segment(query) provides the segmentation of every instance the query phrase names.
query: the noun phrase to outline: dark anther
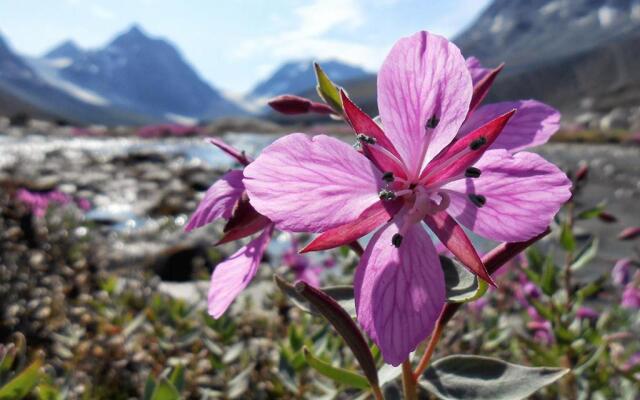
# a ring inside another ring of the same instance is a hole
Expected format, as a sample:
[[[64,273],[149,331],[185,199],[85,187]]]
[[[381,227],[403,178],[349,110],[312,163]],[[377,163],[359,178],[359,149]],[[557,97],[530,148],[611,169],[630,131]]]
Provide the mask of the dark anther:
[[[413,183],[411,185],[410,183],[409,189],[412,190],[416,188],[417,184]]]
[[[390,183],[394,181],[394,176],[393,172],[385,172],[382,177],[382,180],[388,183]]]
[[[481,170],[477,168],[473,167],[470,167],[466,169],[465,173],[465,177],[470,178],[476,178],[480,177],[481,173]]]
[[[396,194],[392,191],[385,189],[384,189],[379,192],[379,196],[381,200],[390,201],[395,200],[396,198]]]
[[[372,145],[376,144],[376,140],[374,137],[368,136],[364,134],[357,134],[356,137],[358,141],[366,143]]]
[[[471,202],[478,207],[481,207],[485,205],[486,201],[486,197],[482,195],[473,194],[469,194],[468,196]]]
[[[479,148],[487,143],[487,139],[484,137],[482,136],[472,141],[470,145],[471,150],[478,150]]]
[[[426,129],[435,129],[440,121],[441,120],[434,115],[432,117],[427,120],[426,125],[425,124]]]
[[[392,240],[392,245],[396,247],[397,248],[399,248],[402,242],[403,238],[404,237],[400,234],[397,233],[393,235]]]

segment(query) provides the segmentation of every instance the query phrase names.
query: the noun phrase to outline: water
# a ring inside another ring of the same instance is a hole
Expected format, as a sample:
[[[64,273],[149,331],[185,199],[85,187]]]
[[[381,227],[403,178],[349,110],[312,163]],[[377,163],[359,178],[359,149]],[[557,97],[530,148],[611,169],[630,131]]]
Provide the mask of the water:
[[[54,137],[40,135],[30,135],[18,138],[0,135],[0,169],[13,163],[19,157],[34,162],[44,162],[48,152],[61,151],[70,153],[77,152],[79,157],[84,153],[99,157],[110,157],[137,152],[146,152],[173,155],[185,155],[188,161],[200,161],[217,168],[229,168],[235,163],[229,156],[202,138],[156,139],[122,138]],[[279,135],[247,133],[229,133],[222,136],[224,141],[241,150],[245,151],[250,155],[254,155],[276,139]]]

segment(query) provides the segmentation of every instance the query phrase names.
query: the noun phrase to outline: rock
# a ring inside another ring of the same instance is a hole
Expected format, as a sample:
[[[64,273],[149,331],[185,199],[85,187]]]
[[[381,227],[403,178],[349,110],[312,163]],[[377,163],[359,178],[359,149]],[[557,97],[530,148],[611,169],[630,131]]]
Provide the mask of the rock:
[[[577,116],[574,120],[574,122],[584,129],[591,129],[598,128],[600,120],[600,115],[594,112],[586,112]]]
[[[615,108],[600,120],[600,128],[604,131],[608,131],[622,129],[629,129],[629,113],[621,108]]]
[[[164,281],[172,281],[183,282],[193,280],[193,275],[194,267],[202,267],[206,260],[206,247],[197,244],[183,243],[165,249],[160,253],[151,257],[148,263],[151,269]]]

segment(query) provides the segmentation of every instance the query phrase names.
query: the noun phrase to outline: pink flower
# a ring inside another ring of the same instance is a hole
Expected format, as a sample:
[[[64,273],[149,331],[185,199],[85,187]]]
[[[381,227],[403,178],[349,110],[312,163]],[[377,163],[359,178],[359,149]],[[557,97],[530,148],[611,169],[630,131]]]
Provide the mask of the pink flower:
[[[625,289],[622,296],[621,307],[628,309],[640,309],[640,289],[636,287],[629,283]]]
[[[614,266],[612,270],[612,279],[615,284],[621,286],[628,284],[631,280],[631,267],[635,264],[633,260],[629,258],[624,258],[617,261]]]
[[[358,322],[381,350],[386,362],[398,366],[431,332],[445,300],[444,277],[434,245],[422,226],[423,221],[459,260],[483,279],[493,282],[461,225],[484,237],[499,241],[524,241],[542,232],[569,196],[570,181],[559,169],[536,154],[516,151],[529,146],[544,143],[558,127],[559,114],[548,106],[532,101],[501,103],[478,107],[499,69],[490,72],[474,84],[459,49],[443,38],[423,31],[396,42],[378,74],[378,103],[383,129],[341,93],[345,114],[360,143],[360,151],[339,140],[323,135],[312,137],[296,133],[281,138],[265,149],[259,158],[245,169],[245,184],[253,207],[283,230],[321,233],[304,251],[326,249],[351,242],[380,227],[370,241],[358,265],[354,281]]]
[[[315,287],[320,287],[320,277],[323,267],[322,265],[317,265],[313,263],[305,256],[298,252],[298,241],[294,238],[291,242],[291,246],[283,255],[282,259],[283,263],[293,271],[296,278],[296,280],[301,280]]]
[[[585,319],[596,320],[598,319],[600,314],[595,310],[589,307],[583,306],[578,309],[576,313],[576,317],[580,319]]]
[[[211,316],[218,318],[225,312],[233,301],[247,286],[256,274],[261,260],[272,235],[274,226],[267,218],[257,213],[249,203],[242,180],[243,176],[243,170],[231,170],[225,174],[209,188],[204,197],[185,228],[187,232],[210,223],[220,218],[228,220],[224,230],[224,237],[216,244],[221,244],[236,240],[261,232],[258,236],[215,267],[211,277],[211,281],[208,296],[208,311]],[[218,139],[212,138],[208,140],[245,166],[252,162],[244,153],[240,152]]]
[[[28,206],[36,217],[41,218],[45,216],[48,209],[52,204],[57,204],[63,206],[71,203],[75,203],[77,207],[84,211],[88,211],[91,207],[90,202],[86,199],[79,198],[75,199],[71,196],[62,192],[56,190],[45,192],[33,192],[23,188],[17,191],[16,197],[19,201]]]

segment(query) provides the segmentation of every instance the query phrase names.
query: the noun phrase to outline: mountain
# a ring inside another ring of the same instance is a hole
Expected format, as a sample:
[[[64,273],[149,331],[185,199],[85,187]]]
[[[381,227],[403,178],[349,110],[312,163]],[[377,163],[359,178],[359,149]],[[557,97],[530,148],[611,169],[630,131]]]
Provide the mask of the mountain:
[[[640,0],[546,0],[524,1],[494,0],[470,27],[454,39],[466,56],[475,55],[486,65],[493,66],[505,61],[506,66],[491,92],[489,100],[496,100],[533,97],[547,102],[559,108],[570,116],[585,112],[606,113],[616,108],[634,107],[640,105],[640,61],[636,55],[640,50]]]
[[[88,103],[75,91],[70,89],[66,90],[42,78],[27,61],[15,53],[4,39],[0,36],[0,114],[9,115],[23,113],[33,117],[64,120],[75,123],[83,124],[94,123],[111,125],[116,124],[136,124],[152,122],[148,119],[113,107],[107,104],[96,104]]]
[[[640,56],[640,0],[533,0],[529,1],[493,0],[474,22],[453,40],[459,46],[466,57],[475,56],[486,66],[491,67],[505,62],[505,67],[491,89],[487,101],[497,101],[534,98],[552,105],[562,111],[565,123],[577,123],[609,130],[612,116],[616,117],[619,128],[640,127]],[[349,92],[368,113],[377,114],[375,78],[369,78],[346,85]]]
[[[473,55],[490,65],[496,65],[504,61],[512,71],[535,68],[542,65],[579,54],[640,32],[640,1],[624,0],[544,0],[526,1],[496,0],[491,3],[471,26],[454,40],[466,55]]]
[[[52,49],[43,56],[43,58],[51,60],[74,60],[81,56],[83,52],[77,45],[73,40],[67,40],[59,45]]]
[[[256,85],[249,95],[250,98],[262,98],[271,97],[283,94],[299,94],[314,88],[316,84],[315,74],[312,60],[297,61],[287,62],[277,69],[270,77]],[[343,84],[349,81],[361,79],[373,76],[361,68],[338,61],[334,60],[319,63],[325,72],[338,84]]]
[[[209,119],[221,116],[244,114],[243,110],[232,102],[226,99],[222,95],[203,80],[184,59],[175,47],[165,40],[148,37],[138,26],[134,26],[126,32],[118,36],[103,48],[89,51],[80,51],[71,43],[66,43],[49,52],[44,58],[52,62],[60,55],[64,58],[71,58],[71,63],[59,67],[59,76],[72,84],[93,92],[106,99],[112,104],[143,114],[161,118],[186,117],[200,119]]]

